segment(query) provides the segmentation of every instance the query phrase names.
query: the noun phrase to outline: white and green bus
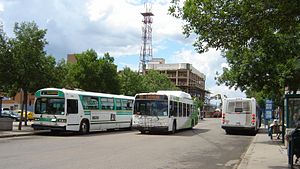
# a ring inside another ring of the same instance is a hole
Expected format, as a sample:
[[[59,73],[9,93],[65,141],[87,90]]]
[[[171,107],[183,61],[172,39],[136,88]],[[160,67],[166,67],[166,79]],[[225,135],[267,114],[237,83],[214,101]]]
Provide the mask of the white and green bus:
[[[54,131],[77,131],[85,134],[91,131],[101,131],[109,129],[127,128],[131,128],[132,108],[134,97],[119,95],[108,94],[74,90],[51,88],[47,88],[36,91],[35,107],[34,111],[35,115],[35,120],[32,126],[35,130],[42,130],[44,129]]]
[[[193,128],[198,122],[198,114],[190,94],[180,91],[159,91],[155,93],[141,93],[136,95],[135,97],[133,113],[132,122],[132,127],[138,130],[142,133],[149,132],[167,132],[174,133],[178,130],[182,129]]]

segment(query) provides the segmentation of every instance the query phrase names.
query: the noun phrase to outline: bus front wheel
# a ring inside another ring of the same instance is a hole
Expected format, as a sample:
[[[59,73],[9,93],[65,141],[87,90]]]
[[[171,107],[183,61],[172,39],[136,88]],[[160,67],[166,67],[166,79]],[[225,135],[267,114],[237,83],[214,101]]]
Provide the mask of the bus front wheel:
[[[88,134],[89,132],[89,125],[87,121],[85,120],[81,122],[80,127],[80,134]]]

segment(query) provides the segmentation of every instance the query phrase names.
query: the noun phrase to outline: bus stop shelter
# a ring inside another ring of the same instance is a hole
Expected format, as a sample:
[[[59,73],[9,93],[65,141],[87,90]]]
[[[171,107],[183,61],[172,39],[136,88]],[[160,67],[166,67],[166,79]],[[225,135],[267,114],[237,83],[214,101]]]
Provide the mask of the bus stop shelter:
[[[284,108],[285,116],[282,116],[286,118],[283,120],[285,125],[282,126],[283,136],[283,140],[285,135],[285,134],[289,134],[292,130],[296,128],[296,125],[299,121],[300,123],[300,94],[287,94],[285,95],[284,104]],[[285,126],[286,128],[286,129],[284,128]]]
[[[297,133],[296,134],[297,130],[294,130],[298,125],[300,122],[300,94],[286,94],[284,99],[285,115],[284,123],[286,125],[286,129],[284,131],[284,125],[283,125],[282,129],[283,133],[283,141],[287,147],[288,149],[288,161],[289,165],[293,168],[294,160],[294,155],[299,156],[299,137]],[[286,142],[284,141],[286,138]],[[298,147],[296,146],[294,145],[298,145]],[[284,136],[286,135],[287,137]]]

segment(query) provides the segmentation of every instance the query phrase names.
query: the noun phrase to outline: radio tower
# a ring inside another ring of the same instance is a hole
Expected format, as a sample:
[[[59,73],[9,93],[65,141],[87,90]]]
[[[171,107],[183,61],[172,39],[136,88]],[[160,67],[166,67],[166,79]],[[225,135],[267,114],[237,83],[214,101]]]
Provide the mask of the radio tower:
[[[146,12],[140,14],[144,15],[142,16],[144,17],[142,23],[143,21],[142,32],[142,43],[140,53],[139,72],[140,73],[144,75],[146,70],[146,63],[148,63],[151,59],[152,61],[152,29],[151,25],[153,21],[152,18],[153,14],[151,11],[151,4],[145,4]]]

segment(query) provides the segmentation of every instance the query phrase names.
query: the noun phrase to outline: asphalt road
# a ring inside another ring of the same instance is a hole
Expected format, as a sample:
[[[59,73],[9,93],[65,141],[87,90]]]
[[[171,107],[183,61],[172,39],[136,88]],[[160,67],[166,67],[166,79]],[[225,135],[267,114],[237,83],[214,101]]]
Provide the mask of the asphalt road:
[[[220,119],[205,119],[198,124],[193,130],[187,130],[178,132],[174,135],[150,134],[141,134],[137,131],[123,131],[97,132],[87,135],[79,135],[67,133],[54,135],[50,133],[39,135],[11,138],[4,138],[0,139],[0,168],[7,169],[57,169],[61,168],[66,169],[82,168],[87,169],[182,169],[234,169],[241,159],[241,155],[246,151],[254,136],[236,135],[226,135],[224,131],[220,128]]]

